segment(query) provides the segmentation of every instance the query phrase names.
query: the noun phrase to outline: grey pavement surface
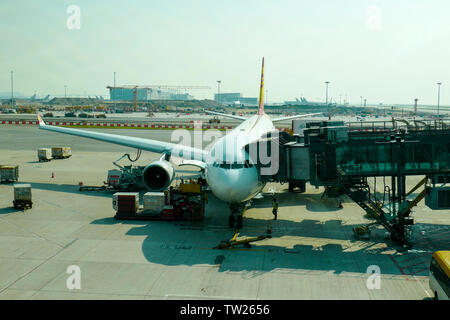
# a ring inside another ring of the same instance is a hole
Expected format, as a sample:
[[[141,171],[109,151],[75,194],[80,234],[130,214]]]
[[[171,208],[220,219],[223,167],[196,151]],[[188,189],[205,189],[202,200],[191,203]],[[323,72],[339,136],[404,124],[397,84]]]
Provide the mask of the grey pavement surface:
[[[244,213],[244,226],[237,239],[265,234],[267,229],[272,229],[272,238],[257,242],[249,249],[218,250],[213,248],[223,240],[231,239],[234,233],[227,225],[229,211],[226,204],[211,196],[207,205],[205,220],[198,222],[121,221],[113,220],[112,193],[78,192],[78,184],[81,180],[85,185],[99,185],[106,179],[107,170],[113,168],[112,162],[131,149],[104,143],[39,130],[35,127],[0,126],[0,164],[18,164],[20,173],[20,182],[32,183],[34,208],[24,211],[12,209],[13,184],[0,185],[0,299],[420,299],[428,299],[431,295],[428,283],[428,266],[432,252],[439,249],[449,249],[450,214],[448,210],[432,211],[421,202],[415,211],[414,246],[412,250],[406,251],[387,240],[383,229],[374,230],[371,240],[356,240],[352,234],[352,227],[369,221],[357,205],[344,198],[344,209],[339,209],[337,199],[321,200],[322,188],[316,189],[308,185],[305,194],[287,194],[287,185],[271,184],[266,186],[265,192],[276,191],[280,207],[277,221],[272,220],[270,195],[252,201],[252,206]],[[41,164],[37,160],[37,147],[72,146],[73,157]],[[169,131],[145,130],[104,130],[120,134],[167,140]],[[68,277],[67,268],[72,265],[79,266],[81,271],[81,288],[70,290],[66,285]],[[367,268],[373,265],[379,266],[381,273],[381,288],[369,289]],[[158,158],[157,154],[144,152],[137,164],[144,165]]]

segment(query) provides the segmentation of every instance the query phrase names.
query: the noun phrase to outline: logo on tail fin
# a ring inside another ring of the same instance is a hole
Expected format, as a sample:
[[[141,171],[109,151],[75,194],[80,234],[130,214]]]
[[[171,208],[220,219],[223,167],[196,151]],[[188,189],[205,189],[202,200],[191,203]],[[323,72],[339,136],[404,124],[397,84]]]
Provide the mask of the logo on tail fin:
[[[261,79],[260,87],[259,102],[259,115],[261,115],[265,114],[264,109],[263,93],[264,87],[264,56],[262,59]]]
[[[39,125],[45,125],[44,121],[43,120],[40,115],[37,115]]]

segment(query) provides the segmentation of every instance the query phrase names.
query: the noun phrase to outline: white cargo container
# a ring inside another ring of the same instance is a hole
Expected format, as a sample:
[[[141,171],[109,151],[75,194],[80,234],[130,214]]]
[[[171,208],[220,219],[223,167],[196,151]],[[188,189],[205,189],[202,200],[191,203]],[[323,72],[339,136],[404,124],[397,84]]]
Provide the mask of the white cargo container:
[[[19,174],[18,169],[20,167],[16,166],[0,165],[0,182],[13,182],[18,181]]]
[[[17,209],[30,208],[32,207],[32,200],[31,185],[29,184],[14,184],[14,199],[13,203],[15,208]]]
[[[113,209],[117,212],[136,213],[139,208],[139,193],[127,192],[118,192],[114,194],[113,195]]]
[[[50,161],[52,158],[52,152],[50,148],[41,148],[39,149],[38,150],[38,158],[39,162],[44,161]]]
[[[159,213],[164,209],[165,203],[165,196],[164,192],[148,192],[144,194],[143,199],[143,207],[144,211],[149,212],[155,212]]]
[[[61,159],[68,158],[72,155],[70,147],[52,147],[51,149],[52,153],[52,157],[56,159]]]
[[[14,184],[14,200],[27,201],[31,201],[31,185],[29,184]]]

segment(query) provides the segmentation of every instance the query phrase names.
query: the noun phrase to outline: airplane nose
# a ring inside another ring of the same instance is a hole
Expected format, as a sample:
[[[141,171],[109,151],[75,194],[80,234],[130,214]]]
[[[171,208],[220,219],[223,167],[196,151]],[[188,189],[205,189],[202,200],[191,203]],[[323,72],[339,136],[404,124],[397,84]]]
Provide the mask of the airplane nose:
[[[230,202],[232,203],[245,201],[251,197],[255,192],[259,185],[257,177],[257,174],[253,173],[253,170],[245,169],[226,170],[218,168],[213,168],[207,171],[207,180],[212,192],[220,199],[226,202]]]

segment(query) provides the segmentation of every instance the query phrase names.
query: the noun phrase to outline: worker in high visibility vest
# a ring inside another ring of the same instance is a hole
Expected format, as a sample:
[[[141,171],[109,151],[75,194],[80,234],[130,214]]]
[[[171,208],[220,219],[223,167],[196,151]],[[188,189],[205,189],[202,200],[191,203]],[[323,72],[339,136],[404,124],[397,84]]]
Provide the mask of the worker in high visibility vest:
[[[277,218],[278,208],[278,203],[276,198],[273,198],[273,208],[272,212],[274,216],[274,220],[278,219]]]

